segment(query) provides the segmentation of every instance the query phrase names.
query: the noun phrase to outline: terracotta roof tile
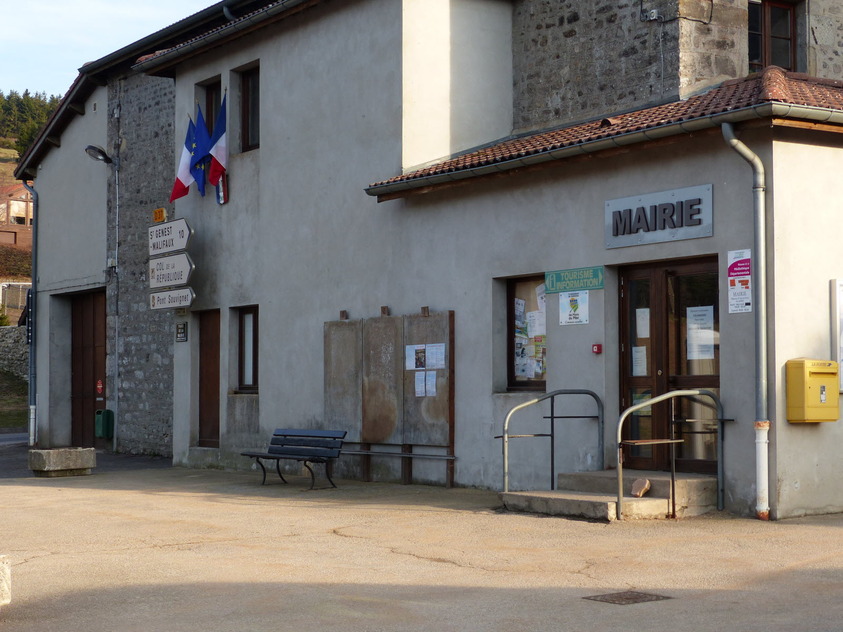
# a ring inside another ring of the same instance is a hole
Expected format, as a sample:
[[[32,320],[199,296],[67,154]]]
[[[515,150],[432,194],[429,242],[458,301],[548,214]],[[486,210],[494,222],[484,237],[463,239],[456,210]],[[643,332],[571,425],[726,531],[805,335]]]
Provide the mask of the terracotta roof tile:
[[[418,180],[418,186],[425,186],[432,177],[461,172],[551,152],[556,150],[660,127],[694,120],[773,102],[843,111],[843,81],[820,79],[803,74],[787,72],[774,65],[746,78],[728,81],[705,93],[682,100],[588,122],[505,140],[371,185],[367,191],[374,196],[379,194],[378,188],[394,184],[411,184]]]

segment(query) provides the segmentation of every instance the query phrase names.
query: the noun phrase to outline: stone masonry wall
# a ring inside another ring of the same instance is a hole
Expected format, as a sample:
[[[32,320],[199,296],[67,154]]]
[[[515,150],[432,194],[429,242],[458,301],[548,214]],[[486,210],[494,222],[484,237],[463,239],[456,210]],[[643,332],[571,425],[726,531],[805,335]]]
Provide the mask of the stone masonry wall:
[[[29,379],[29,349],[26,339],[26,327],[8,326],[0,328],[0,370],[7,371],[25,380]]]
[[[843,79],[843,4],[838,0],[811,0],[810,5],[811,14],[800,26],[798,34],[808,48],[806,70],[809,74],[823,78],[836,79]]]
[[[748,55],[748,17],[746,0],[718,0],[702,2],[698,0],[680,0],[679,11],[681,61],[679,71],[680,97],[684,98],[727,80],[745,76],[749,72]]]
[[[677,21],[640,21],[640,0],[598,0],[591,2],[576,0],[515,0],[513,11],[514,126],[515,132],[547,127],[637,108],[677,96],[679,91],[679,54],[678,41],[679,27]],[[660,12],[666,16],[676,14],[677,0],[659,0]]]
[[[514,128],[516,132],[544,128],[644,107],[667,100],[691,96],[725,80],[743,77],[748,73],[747,0],[596,0],[590,3],[579,0],[513,0]],[[843,4],[838,0],[815,0],[794,3],[796,22],[795,40],[798,71],[824,78],[843,79]],[[642,10],[645,16],[655,10],[656,20],[641,20]]]
[[[112,81],[109,86],[109,138],[113,146],[120,146],[118,279],[113,276],[108,288],[109,321],[108,325],[109,371],[113,385],[115,317],[118,321],[119,339],[117,346],[119,365],[117,420],[118,452],[172,455],[173,357],[173,313],[168,310],[151,311],[149,307],[148,266],[148,227],[152,222],[152,210],[167,205],[174,177],[174,86],[172,80],[142,76],[132,76],[120,81]],[[109,250],[113,252],[117,208],[111,207],[109,215]],[[112,179],[110,199],[114,199],[115,183]],[[113,386],[108,400],[113,405]],[[115,316],[115,297],[118,304]]]

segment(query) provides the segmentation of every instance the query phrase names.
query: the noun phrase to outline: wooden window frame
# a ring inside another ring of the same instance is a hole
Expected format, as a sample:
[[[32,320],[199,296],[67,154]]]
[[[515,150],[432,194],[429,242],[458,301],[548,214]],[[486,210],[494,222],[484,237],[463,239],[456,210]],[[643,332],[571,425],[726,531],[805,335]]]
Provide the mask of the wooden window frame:
[[[748,31],[748,37],[756,37],[760,39],[760,51],[761,57],[760,61],[749,60],[749,72],[756,72],[772,64],[772,48],[771,44],[773,39],[787,39],[790,43],[790,55],[789,66],[784,70],[795,71],[796,67],[797,44],[796,35],[796,5],[790,2],[774,0],[762,0],[758,2],[750,2],[748,6],[749,11],[753,5],[761,8],[760,21],[760,31]],[[789,38],[774,38],[771,33],[771,11],[773,7],[787,10],[789,14]]]
[[[259,376],[259,307],[255,306],[242,307],[238,309],[238,392],[247,392],[254,393],[258,392]],[[247,316],[252,316],[251,340],[247,339],[247,329],[245,325]],[[251,353],[251,361],[249,364],[246,352],[247,347]],[[249,371],[251,375],[251,380],[247,380]]]
[[[515,370],[515,309],[516,287],[519,283],[529,282],[544,283],[544,273],[535,275],[530,275],[506,279],[507,311],[506,325],[507,347],[507,391],[513,392],[526,391],[535,391],[542,392],[546,391],[546,379],[540,380],[535,379],[523,380],[516,379]],[[545,346],[548,338],[545,334]]]
[[[214,128],[219,111],[221,107],[222,93],[222,87],[220,79],[215,79],[203,85],[205,106],[204,108],[206,124],[210,135],[213,135]]]
[[[241,151],[245,152],[260,148],[260,66],[254,66],[240,72],[240,79],[241,105],[240,112],[241,134]]]

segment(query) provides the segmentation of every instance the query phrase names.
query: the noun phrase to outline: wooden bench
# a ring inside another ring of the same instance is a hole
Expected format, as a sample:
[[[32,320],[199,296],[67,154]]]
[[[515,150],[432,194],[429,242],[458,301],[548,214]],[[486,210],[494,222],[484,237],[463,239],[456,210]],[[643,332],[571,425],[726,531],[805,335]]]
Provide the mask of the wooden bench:
[[[266,470],[261,460],[275,460],[277,473],[283,482],[287,483],[280,471],[280,460],[295,460],[303,463],[311,475],[311,490],[315,486],[315,475],[309,463],[325,463],[326,477],[332,486],[336,487],[331,477],[333,461],[339,458],[346,431],[287,429],[275,429],[266,452],[241,452],[241,455],[254,458],[263,471],[262,486],[266,480]]]

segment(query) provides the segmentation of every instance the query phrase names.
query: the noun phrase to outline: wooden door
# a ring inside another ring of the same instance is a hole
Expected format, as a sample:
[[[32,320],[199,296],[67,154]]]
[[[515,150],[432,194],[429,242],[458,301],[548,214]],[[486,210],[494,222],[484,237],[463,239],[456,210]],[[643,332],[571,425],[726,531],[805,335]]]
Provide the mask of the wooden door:
[[[209,310],[199,313],[199,420],[198,447],[219,448],[220,429],[220,310]]]
[[[719,315],[717,259],[707,258],[634,266],[622,269],[620,274],[621,336],[621,410],[667,392],[682,389],[705,389],[719,392]],[[686,471],[713,471],[716,467],[716,414],[709,403],[681,397],[634,413],[625,424],[624,439],[662,439],[670,437],[672,423],[676,437],[686,439],[677,449],[677,468]],[[662,445],[625,448],[625,466],[637,469],[665,470],[669,468],[669,447]],[[673,421],[677,419],[692,420],[678,424]]]
[[[71,444],[76,447],[89,447],[108,448],[112,442],[108,439],[96,439],[95,434],[95,412],[106,407],[106,301],[104,291],[73,296],[71,307]]]

